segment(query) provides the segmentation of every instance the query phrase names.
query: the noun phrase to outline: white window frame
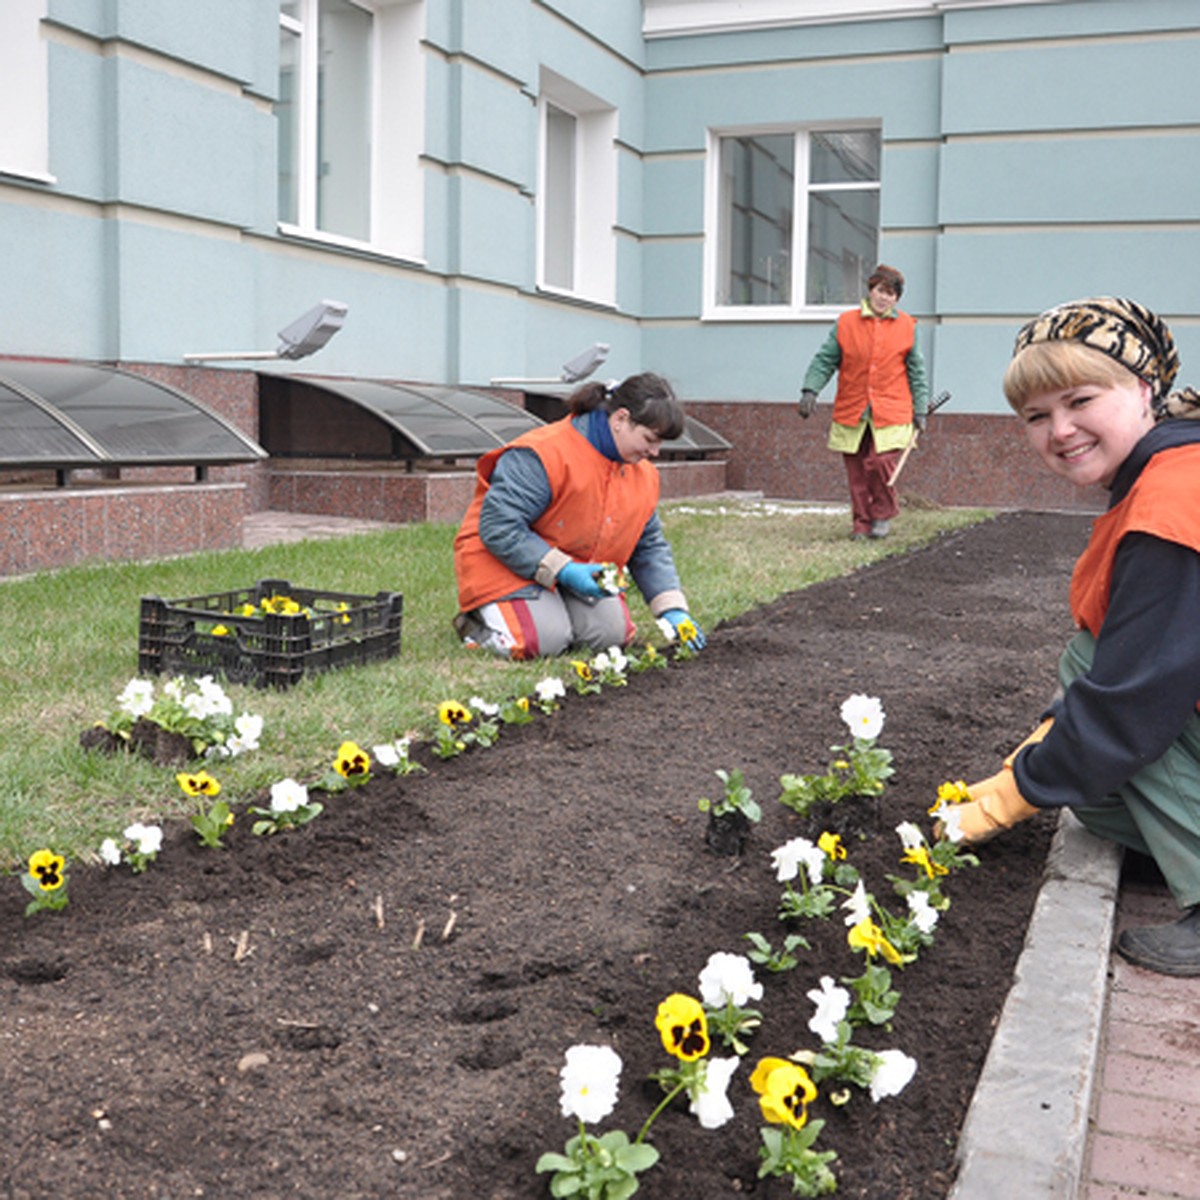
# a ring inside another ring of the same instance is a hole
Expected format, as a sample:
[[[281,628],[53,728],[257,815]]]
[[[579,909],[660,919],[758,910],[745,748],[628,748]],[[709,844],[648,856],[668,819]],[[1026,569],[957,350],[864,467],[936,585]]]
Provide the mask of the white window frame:
[[[374,251],[412,261],[424,261],[424,177],[421,161],[424,145],[425,115],[425,64],[423,46],[426,0],[349,0],[373,16],[371,59],[372,84],[370,126],[366,133],[370,149],[370,234],[365,241],[318,228],[316,164],[318,117],[316,90],[318,54],[318,0],[299,0],[301,15],[298,21],[280,13],[280,27],[300,36],[300,77],[295,98],[299,111],[299,143],[296,149],[298,184],[297,221],[278,222],[281,235]]]
[[[708,130],[706,153],[704,288],[702,320],[774,321],[827,320],[846,309],[847,303],[812,305],[804,303],[807,287],[809,193],[813,191],[881,191],[881,180],[812,185],[809,180],[811,135],[823,132],[871,130],[883,135],[879,120],[849,119],[840,121],[805,124],[770,124]],[[792,134],[795,143],[793,221],[789,251],[792,267],[790,305],[738,305],[719,303],[721,244],[724,215],[722,211],[721,142],[726,138]],[[877,243],[883,228],[877,228]]]
[[[538,107],[539,141],[537,224],[537,287],[543,291],[615,307],[616,300],[616,238],[618,175],[618,112],[612,105],[544,67],[541,72]],[[547,120],[550,106],[575,117],[574,235],[572,241],[572,281],[570,288],[549,283],[546,278],[546,252],[549,220],[553,218],[546,203],[548,170],[547,155]]]
[[[0,10],[0,174],[46,183],[57,182],[49,170],[49,87],[48,50],[43,24],[47,14],[47,0],[3,0]]]

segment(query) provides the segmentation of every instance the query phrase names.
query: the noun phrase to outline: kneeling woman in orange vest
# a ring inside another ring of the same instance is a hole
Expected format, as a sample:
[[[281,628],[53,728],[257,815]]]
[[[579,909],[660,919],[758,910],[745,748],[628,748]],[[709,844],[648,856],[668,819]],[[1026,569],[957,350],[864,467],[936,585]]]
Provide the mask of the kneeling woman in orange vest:
[[[1180,361],[1167,323],[1135,300],[1102,296],[1058,304],[1022,326],[1004,380],[1005,394],[1024,424],[1029,443],[1050,471],[1081,488],[1098,485],[1108,492],[1108,509],[1094,520],[1090,541],[1075,565],[1068,598],[1078,632],[1067,646],[1058,664],[1062,694],[1046,707],[1041,724],[994,775],[941,800],[968,798],[967,803],[942,809],[947,833],[977,843],[1044,809],[1069,807],[1087,828],[1152,860],[1184,914],[1173,923],[1126,928],[1117,938],[1116,951],[1135,965],[1173,976],[1200,976],[1200,634],[1200,420],[1200,397],[1193,389],[1171,392]]]
[[[636,632],[623,593],[610,594],[599,580],[603,563],[626,568],[656,618],[665,619],[674,629],[691,620],[672,555],[657,514],[659,475],[652,462],[664,441],[679,436],[684,426],[683,409],[666,379],[645,372],[609,388],[600,383],[585,384],[568,398],[568,417],[528,433],[479,459],[475,495],[453,543],[460,612],[454,624],[465,641],[517,660],[562,653],[573,645],[601,650],[630,644]],[[706,640],[697,628],[693,648],[702,648]]]

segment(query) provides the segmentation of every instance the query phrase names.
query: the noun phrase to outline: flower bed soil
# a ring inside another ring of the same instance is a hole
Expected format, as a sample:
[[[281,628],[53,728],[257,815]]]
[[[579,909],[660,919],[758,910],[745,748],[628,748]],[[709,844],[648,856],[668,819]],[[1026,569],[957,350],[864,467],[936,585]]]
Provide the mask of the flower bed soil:
[[[148,873],[74,869],[69,909],[24,920],[25,893],[11,879],[0,894],[0,1195],[8,1197],[305,1197],[503,1200],[549,1194],[533,1164],[574,1132],[559,1112],[558,1070],[572,1042],[611,1043],[625,1061],[619,1107],[603,1127],[636,1131],[658,1097],[644,1076],[667,1064],[652,1023],[657,1003],[671,991],[691,991],[711,951],[742,951],[747,930],[783,939],[769,851],[808,826],[776,802],[780,774],[822,770],[844,733],[838,706],[853,691],[881,697],[888,715],[879,744],[894,752],[896,772],[882,801],[862,804],[866,840],[848,839],[851,858],[882,901],[896,903],[885,875],[904,873],[894,826],[905,818],[930,828],[925,809],[944,778],[985,776],[1027,730],[1054,689],[1057,654],[1070,630],[1065,595],[1070,566],[1086,539],[1086,517],[1010,514],[852,576],[799,591],[713,630],[702,656],[588,698],[569,696],[559,713],[504,732],[498,746],[327,798],[325,813],[302,831],[255,839],[241,818],[222,852],[200,848],[190,831],[174,830]],[[956,1140],[1021,948],[1054,822],[1047,814],[981,849],[981,867],[955,876],[935,944],[895,978],[902,997],[892,1031],[861,1032],[859,1043],[906,1050],[920,1065],[905,1093],[876,1105],[860,1091],[846,1107],[813,1106],[828,1123],[818,1146],[838,1150],[839,1196],[888,1200],[938,1200],[952,1184]],[[858,975],[840,916],[800,928],[814,946],[794,972],[765,976],[764,1023],[731,1087],[737,1116],[718,1131],[703,1132],[681,1103],[660,1117],[651,1134],[662,1161],[642,1179],[646,1200],[700,1200],[741,1194],[786,1195],[756,1182],[759,1112],[747,1080],[756,1057],[813,1046],[806,993],[822,974]],[[719,793],[715,770],[740,767],[765,813],[740,859],[707,850],[697,799]]]

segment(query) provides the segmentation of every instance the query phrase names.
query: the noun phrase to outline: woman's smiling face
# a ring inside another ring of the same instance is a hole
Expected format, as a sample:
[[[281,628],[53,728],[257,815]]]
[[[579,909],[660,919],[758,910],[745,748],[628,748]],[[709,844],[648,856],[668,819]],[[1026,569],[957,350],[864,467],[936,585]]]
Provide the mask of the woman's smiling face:
[[[1082,488],[1096,484],[1109,487],[1118,469],[1141,438],[1154,425],[1149,384],[1130,375],[1130,383],[1079,384],[1066,388],[1033,394],[1023,403],[1020,415],[1031,445],[1053,473]]]

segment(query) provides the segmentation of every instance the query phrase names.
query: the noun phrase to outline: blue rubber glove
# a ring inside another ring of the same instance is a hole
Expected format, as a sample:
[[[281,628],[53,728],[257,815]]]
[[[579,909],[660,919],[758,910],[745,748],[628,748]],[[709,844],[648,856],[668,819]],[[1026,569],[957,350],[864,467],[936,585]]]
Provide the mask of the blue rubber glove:
[[[684,622],[690,622],[695,630],[695,637],[689,642],[693,649],[701,650],[707,645],[707,640],[703,632],[686,611],[681,609],[669,609],[662,613],[660,619],[669,622],[679,638],[679,626]]]
[[[583,563],[572,561],[561,568],[556,577],[557,584],[568,589],[572,593],[586,600],[598,600],[603,598],[606,594],[600,586],[595,576],[602,570],[602,563]]]

